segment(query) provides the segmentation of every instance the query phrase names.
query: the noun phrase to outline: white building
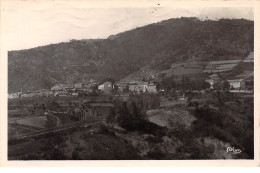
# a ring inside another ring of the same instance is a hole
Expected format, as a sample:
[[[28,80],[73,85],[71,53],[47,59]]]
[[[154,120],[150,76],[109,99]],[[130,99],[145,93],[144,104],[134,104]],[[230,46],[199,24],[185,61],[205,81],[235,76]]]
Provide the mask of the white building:
[[[65,85],[63,84],[58,84],[51,88],[52,91],[61,91],[65,89]]]
[[[82,88],[83,86],[83,84],[81,83],[76,83],[78,84],[74,84],[74,88]]]
[[[243,78],[234,79],[226,80],[229,82],[231,90],[232,89],[245,89],[246,87],[246,80],[253,76],[254,72],[251,73],[245,77]]]
[[[240,89],[241,87],[241,89],[245,87],[245,81],[242,79],[236,79],[232,80],[226,80],[229,82],[230,86],[230,88],[235,89]]]
[[[104,91],[104,84],[100,84],[102,85],[98,85],[98,89],[102,91]]]
[[[129,85],[129,90],[135,92],[146,92],[148,87],[148,83],[146,82],[131,82]]]
[[[15,98],[20,98],[22,94],[22,92],[15,92],[17,93],[12,93],[8,94],[8,98],[10,99]]]
[[[156,85],[152,84],[148,84],[147,87],[147,91],[150,93],[157,93],[157,90]]]

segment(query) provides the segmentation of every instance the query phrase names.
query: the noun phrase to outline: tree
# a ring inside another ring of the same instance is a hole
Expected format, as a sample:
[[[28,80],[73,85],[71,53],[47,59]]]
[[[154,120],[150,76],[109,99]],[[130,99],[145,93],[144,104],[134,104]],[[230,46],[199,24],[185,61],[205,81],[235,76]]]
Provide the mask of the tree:
[[[202,85],[202,89],[209,89],[211,86],[209,82],[205,82],[205,80]]]
[[[225,90],[229,89],[230,87],[230,86],[229,82],[225,80],[222,84],[222,89]]]
[[[57,117],[53,115],[48,115],[46,116],[47,120],[45,123],[45,127],[50,129],[56,127],[57,125]]]
[[[179,99],[178,98],[178,97],[175,90],[172,90],[170,94],[171,95],[171,99],[172,98],[175,100]]]
[[[116,113],[115,108],[111,108],[109,114],[106,118],[106,122],[108,125],[112,125],[113,127],[113,125],[116,121]]]
[[[119,89],[118,85],[114,85],[113,91],[116,93],[118,93]]]
[[[220,82],[217,82],[213,84],[213,89],[218,90],[222,89],[221,84]]]

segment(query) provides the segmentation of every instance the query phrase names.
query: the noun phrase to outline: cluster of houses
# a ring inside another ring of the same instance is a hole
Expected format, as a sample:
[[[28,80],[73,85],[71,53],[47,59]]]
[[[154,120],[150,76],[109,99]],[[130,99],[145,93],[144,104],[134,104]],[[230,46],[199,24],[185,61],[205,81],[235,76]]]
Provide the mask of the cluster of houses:
[[[230,87],[229,89],[234,90],[253,90],[254,72],[249,72],[242,75],[237,76],[233,78],[232,78],[225,80],[229,83]],[[207,82],[211,85],[210,88],[213,89],[215,84],[220,83],[220,84],[224,82],[217,74],[212,74],[214,75],[208,76],[210,77],[205,80]]]
[[[142,92],[157,93],[156,85],[155,84],[142,81],[120,82],[113,83],[110,81],[106,81],[101,84],[96,83],[94,80],[89,80],[91,81],[87,83],[67,84],[58,84],[52,87],[50,90],[44,89],[39,90],[30,92],[31,91],[25,92],[20,92],[12,93],[8,94],[8,98],[32,97],[42,97],[69,96],[69,95],[73,96],[77,96],[81,93],[88,94],[93,94],[94,92],[97,94],[105,94],[107,95],[115,93],[122,93],[127,92],[140,93]]]

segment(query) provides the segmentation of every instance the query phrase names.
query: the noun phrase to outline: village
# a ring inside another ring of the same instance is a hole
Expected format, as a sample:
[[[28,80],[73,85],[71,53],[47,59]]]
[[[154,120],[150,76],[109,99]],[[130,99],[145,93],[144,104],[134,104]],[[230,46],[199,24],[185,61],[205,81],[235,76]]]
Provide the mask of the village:
[[[112,124],[112,129],[121,130],[120,123],[120,111],[122,111],[122,103],[126,103],[126,109],[129,109],[129,113],[137,109],[138,115],[129,115],[130,120],[126,119],[125,124],[132,124],[131,116],[139,116],[140,113],[144,114],[149,122],[168,129],[185,127],[191,128],[193,122],[197,121],[193,114],[196,110],[205,109],[220,111],[219,104],[223,104],[223,97],[226,104],[233,106],[238,103],[248,104],[248,99],[253,99],[253,88],[254,72],[247,72],[242,75],[239,75],[234,78],[223,79],[221,74],[211,74],[203,81],[195,81],[196,84],[201,82],[201,88],[193,86],[194,82],[190,81],[187,84],[187,78],[183,78],[178,87],[170,88],[156,81],[150,82],[145,81],[115,82],[109,79],[99,84],[92,79],[87,83],[79,83],[71,85],[61,84],[53,86],[50,90],[44,89],[32,92],[20,92],[9,94],[8,115],[8,129],[9,141],[10,146],[15,146],[10,148],[10,158],[16,158],[17,146],[29,140],[33,143],[39,138],[43,140],[49,135],[54,136],[60,133],[72,133],[69,131],[78,131],[97,126],[100,127],[99,123],[106,124],[109,129]],[[139,141],[147,140],[145,136]],[[130,138],[129,141],[137,139]],[[139,138],[138,135],[134,138]],[[30,150],[23,150],[27,152]],[[205,105],[209,106],[208,109]],[[128,128],[121,125],[124,128]]]
[[[157,93],[156,85],[154,83],[150,83],[143,81],[132,81],[128,83],[126,82],[119,82],[113,83],[110,81],[106,81],[101,84],[96,83],[92,78],[88,83],[66,84],[58,84],[54,86],[50,89],[43,89],[35,91],[19,92],[12,93],[8,94],[8,98],[11,99],[15,98],[32,97],[53,97],[72,96],[91,95],[107,95],[123,93],[129,92],[138,93],[144,92],[153,93]]]
[[[58,84],[54,86],[50,89],[41,89],[36,91],[18,92],[8,94],[8,99],[20,98],[27,97],[64,97],[68,96],[99,95],[114,95],[126,93],[130,93],[138,94],[146,92],[149,93],[154,93],[163,92],[167,89],[163,88],[159,89],[155,82],[138,81],[122,82],[117,82],[113,83],[112,81],[106,81],[100,84],[96,83],[92,78],[88,83],[64,84]],[[225,90],[230,90],[230,92],[249,93],[253,93],[253,87],[254,73],[249,71],[239,76],[225,80],[221,79],[217,74],[212,74],[204,81],[210,84],[210,86],[208,89],[216,90],[220,90],[225,88]]]

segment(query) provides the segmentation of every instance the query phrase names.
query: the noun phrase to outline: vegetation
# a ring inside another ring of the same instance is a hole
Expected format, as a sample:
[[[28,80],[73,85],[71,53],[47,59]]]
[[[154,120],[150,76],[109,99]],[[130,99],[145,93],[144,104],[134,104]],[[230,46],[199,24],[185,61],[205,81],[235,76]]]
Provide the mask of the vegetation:
[[[51,129],[57,126],[58,124],[58,120],[56,116],[52,115],[48,115],[46,116],[47,120],[45,123],[45,127],[49,129]]]
[[[158,107],[160,103],[159,97],[154,94],[144,93],[140,95],[130,95],[129,100],[127,101],[115,100],[114,102],[115,108],[111,110],[110,114],[109,115],[105,121],[109,124],[114,124],[116,123],[123,128],[130,131],[134,131],[136,130],[142,132],[155,133],[156,129],[158,129],[157,125],[151,123],[147,121],[146,116],[146,110],[149,109],[154,109]]]
[[[184,76],[183,76],[181,80],[182,81],[177,81],[172,77],[168,77],[164,78],[159,82],[157,84],[157,89],[163,89],[167,91],[169,93],[173,94],[172,91],[173,90],[184,90],[182,91],[191,90],[203,90],[208,89],[210,88],[210,84],[204,80],[196,80],[191,81],[188,77]]]
[[[9,92],[34,90],[52,87],[56,83],[74,83],[87,81],[92,78],[100,82],[108,75],[116,81],[146,66],[150,66],[151,70],[164,70],[169,68],[170,64],[178,62],[188,61],[192,59],[192,61],[205,61],[229,59],[241,59],[247,56],[253,50],[254,26],[253,21],[243,20],[232,20],[224,19],[217,21],[206,20],[208,21],[193,20],[195,18],[182,18],[178,19],[172,19],[149,25],[142,27],[116,35],[115,39],[79,40],[81,41],[74,40],[70,42],[49,45],[26,50],[14,51],[8,52],[8,80]]]

